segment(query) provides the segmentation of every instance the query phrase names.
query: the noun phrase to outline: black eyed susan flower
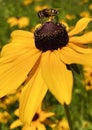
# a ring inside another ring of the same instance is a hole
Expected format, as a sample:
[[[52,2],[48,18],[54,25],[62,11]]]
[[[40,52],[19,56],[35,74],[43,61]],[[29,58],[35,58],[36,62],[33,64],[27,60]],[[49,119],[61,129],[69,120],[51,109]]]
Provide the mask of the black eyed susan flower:
[[[48,5],[40,6],[36,5],[38,6],[35,6],[35,11],[37,12],[44,9],[49,8],[49,6]]]
[[[70,14],[66,14],[65,18],[68,20],[72,20],[75,19],[75,16]]]
[[[87,17],[88,18],[83,18],[78,21],[74,28],[74,29],[67,33],[66,28],[62,25],[63,24],[51,22],[53,21],[46,22],[39,28],[35,30],[34,34],[30,32],[20,30],[14,31],[11,35],[12,39],[11,42],[4,47],[3,48],[1,52],[0,65],[0,97],[4,97],[2,96],[9,94],[13,90],[17,89],[20,85],[24,85],[20,99],[20,117],[22,121],[28,124],[30,124],[35,113],[39,105],[43,99],[46,94],[47,90],[49,90],[56,98],[61,104],[70,104],[72,98],[73,78],[72,71],[66,67],[69,65],[75,63],[92,66],[92,49],[85,46],[85,44],[92,43],[92,31],[86,33],[82,35],[78,36],[76,35],[78,34],[84,30],[88,24],[92,19]]]
[[[90,17],[90,12],[88,11],[83,11],[82,12],[81,11],[79,15],[81,16],[79,17]]]
[[[58,122],[57,129],[60,130],[70,130],[68,122],[64,117],[63,119]]]
[[[23,3],[23,5],[28,6],[26,5],[32,4],[33,0],[24,0]]]
[[[23,28],[28,26],[29,24],[29,19],[26,17],[19,17],[21,18],[17,17],[10,17],[7,21],[7,22],[10,26],[11,27],[16,26],[16,24],[19,28]]]
[[[7,23],[11,26],[10,27],[16,26],[18,23],[18,19],[15,17],[11,17],[7,19]]]
[[[90,67],[84,66],[83,71],[84,69],[84,77],[85,87],[87,91],[92,90],[92,67]]]
[[[2,112],[0,112],[0,123],[6,124],[9,120],[11,118],[10,114],[6,111]]]
[[[90,4],[89,7],[90,10],[92,10],[92,4]]]
[[[22,125],[24,124],[18,119],[13,122],[10,126],[10,129],[13,129],[20,126],[24,126],[22,128],[22,130],[46,130],[45,124],[45,120],[55,115],[53,114],[55,113],[51,112],[43,111],[41,107],[41,104],[34,116],[32,120],[31,125],[26,124]],[[16,109],[14,113],[15,113],[15,115],[19,117],[19,109]]]

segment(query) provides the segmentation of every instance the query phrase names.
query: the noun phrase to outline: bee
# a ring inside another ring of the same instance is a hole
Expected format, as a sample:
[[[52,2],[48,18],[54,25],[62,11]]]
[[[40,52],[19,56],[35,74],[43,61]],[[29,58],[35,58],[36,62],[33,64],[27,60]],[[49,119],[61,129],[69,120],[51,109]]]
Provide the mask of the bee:
[[[42,20],[45,18],[51,18],[52,19],[58,15],[58,10],[50,8],[51,9],[47,8],[45,9],[44,9],[40,11],[37,13],[39,18]]]

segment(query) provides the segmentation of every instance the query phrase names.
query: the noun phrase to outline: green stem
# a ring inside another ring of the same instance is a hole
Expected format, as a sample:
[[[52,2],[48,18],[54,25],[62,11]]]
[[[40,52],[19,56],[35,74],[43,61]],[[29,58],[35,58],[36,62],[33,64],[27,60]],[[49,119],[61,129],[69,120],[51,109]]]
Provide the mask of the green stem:
[[[73,130],[73,126],[71,125],[73,125],[71,120],[71,116],[69,110],[68,105],[64,103],[64,107],[65,111],[68,121],[70,129],[71,130]]]

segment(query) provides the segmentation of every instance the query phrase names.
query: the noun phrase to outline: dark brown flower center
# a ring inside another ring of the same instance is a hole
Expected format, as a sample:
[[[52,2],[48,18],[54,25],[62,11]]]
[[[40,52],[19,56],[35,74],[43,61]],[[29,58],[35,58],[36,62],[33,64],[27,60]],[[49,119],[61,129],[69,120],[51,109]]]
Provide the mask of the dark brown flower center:
[[[36,29],[35,33],[34,34],[35,40],[35,44],[37,48],[44,52],[48,50],[53,50],[51,51],[56,50],[58,50],[56,49],[61,48],[67,44],[69,39],[67,32],[65,28],[62,24],[58,23],[55,23],[52,21],[48,22],[45,22],[40,28]]]
[[[36,112],[32,120],[32,121],[36,121],[39,117],[39,114],[37,113]]]

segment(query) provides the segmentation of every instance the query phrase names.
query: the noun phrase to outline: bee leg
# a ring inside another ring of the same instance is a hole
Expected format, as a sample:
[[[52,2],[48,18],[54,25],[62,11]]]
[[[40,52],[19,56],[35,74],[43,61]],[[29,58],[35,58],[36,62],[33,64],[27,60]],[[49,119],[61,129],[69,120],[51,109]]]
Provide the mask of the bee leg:
[[[59,20],[58,16],[53,16],[55,17],[51,17],[51,21],[55,22],[53,23],[58,23],[59,21]]]
[[[57,16],[56,15],[54,19],[56,24],[57,23],[59,22],[59,17]]]
[[[45,19],[44,18],[40,18],[40,21],[43,25],[45,21]]]

